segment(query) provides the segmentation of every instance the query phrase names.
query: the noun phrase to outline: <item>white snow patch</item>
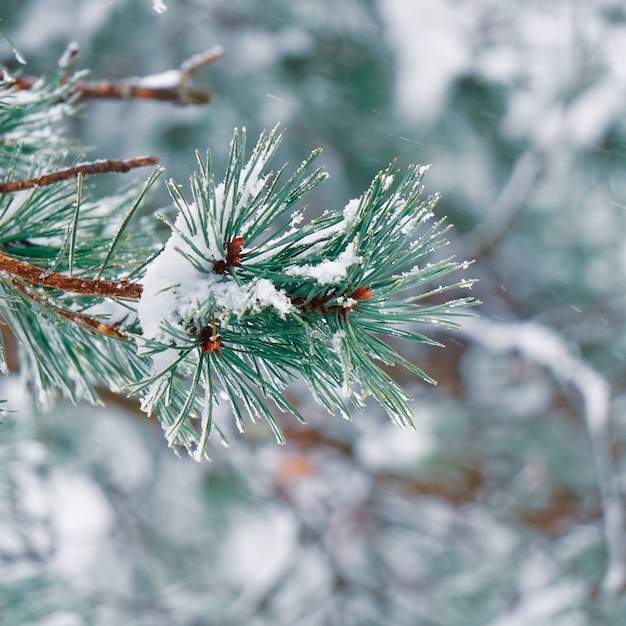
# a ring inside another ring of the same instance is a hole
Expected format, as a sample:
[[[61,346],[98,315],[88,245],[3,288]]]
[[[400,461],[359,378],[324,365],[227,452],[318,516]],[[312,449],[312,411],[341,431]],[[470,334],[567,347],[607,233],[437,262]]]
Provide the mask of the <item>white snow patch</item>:
[[[291,301],[283,290],[277,290],[271,281],[264,279],[259,279],[254,286],[254,296],[260,305],[265,306],[271,306],[278,310],[283,317],[293,309]]]
[[[39,626],[83,626],[84,622],[82,618],[78,614],[65,611],[61,611],[46,617],[41,621],[38,622]]]
[[[181,84],[182,76],[182,72],[178,70],[168,70],[163,72],[138,78],[134,78],[129,81],[139,86],[151,89],[162,89],[175,88]]]
[[[193,312],[194,303],[199,306],[199,301],[206,289],[208,280],[214,276],[209,272],[202,274],[191,265],[176,249],[176,242],[181,238],[174,232],[162,253],[152,262],[143,280],[143,294],[138,306],[138,317],[143,331],[144,337],[167,343],[166,335],[163,335],[163,322],[176,325],[183,316]]]
[[[437,444],[430,429],[429,420],[421,417],[415,421],[418,432],[412,432],[402,429],[391,423],[383,425],[369,432],[359,440],[357,453],[362,463],[371,471],[411,471],[423,460],[427,458],[436,450]]]
[[[69,43],[65,50],[63,54],[58,61],[58,65],[60,68],[64,68],[68,66],[73,58],[79,53],[79,45],[74,41]]]
[[[234,521],[227,539],[222,548],[222,557],[218,561],[224,564],[223,573],[227,581],[239,585],[243,579],[246,583],[237,602],[246,605],[264,597],[283,576],[293,556],[297,537],[297,527],[294,517],[285,510],[277,507],[270,507],[261,513],[243,513]]]
[[[344,208],[343,213],[343,220],[342,224],[346,226],[352,225],[357,215],[361,200],[360,198],[356,198],[349,201]]]
[[[573,620],[566,623],[582,626],[583,622],[576,619],[572,607],[576,606],[585,592],[584,585],[579,582],[571,582],[565,581],[546,588],[536,590],[523,596],[519,604],[513,611],[491,623],[490,626],[527,626],[531,624],[544,624],[553,623],[566,612],[571,612]]]
[[[94,481],[76,474],[69,474],[58,471],[51,477],[51,504],[58,542],[58,549],[55,559],[55,565],[62,572],[69,576],[75,577],[78,582],[90,568],[112,524],[113,516],[111,509],[104,495]]]
[[[161,14],[165,13],[168,9],[166,5],[163,0],[153,0],[153,9],[156,13]]]
[[[346,334],[344,330],[339,330],[332,335],[331,342],[331,347],[333,351],[337,354],[341,355],[343,342],[346,338]]]
[[[355,242],[353,241],[347,245],[346,249],[334,261],[328,260],[323,261],[315,265],[307,264],[300,266],[290,266],[285,269],[286,273],[291,276],[300,276],[315,279],[320,285],[336,283],[347,276],[348,268],[353,265],[362,261],[362,257],[355,254]]]
[[[386,175],[382,181],[382,185],[383,191],[387,191],[390,188],[394,181],[395,177],[392,175]]]

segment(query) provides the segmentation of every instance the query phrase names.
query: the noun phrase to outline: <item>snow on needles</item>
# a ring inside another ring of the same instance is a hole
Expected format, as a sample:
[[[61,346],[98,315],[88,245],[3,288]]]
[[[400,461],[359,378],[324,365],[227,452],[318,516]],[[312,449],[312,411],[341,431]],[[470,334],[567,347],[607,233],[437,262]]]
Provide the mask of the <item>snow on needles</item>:
[[[203,189],[207,194],[209,207],[194,203],[177,203],[180,210],[172,227],[172,234],[160,254],[149,266],[143,281],[143,293],[138,308],[138,316],[145,339],[172,346],[176,329],[187,335],[190,327],[200,327],[210,322],[212,313],[221,315],[222,326],[226,325],[230,316],[238,317],[250,311],[255,312],[267,307],[274,307],[282,318],[293,308],[290,299],[265,278],[256,278],[244,283],[234,279],[228,272],[214,272],[215,262],[223,262],[228,242],[224,230],[228,222],[247,206],[264,187],[266,180],[263,174],[267,156],[256,151],[242,170],[239,185],[228,188],[224,181],[211,190],[207,180]]]
[[[326,246],[332,241],[347,237],[361,218],[366,196],[348,201],[337,221],[330,220],[313,229],[306,227],[298,238],[294,219],[290,230],[277,238],[255,243],[255,221],[265,218],[273,200],[262,196],[269,180],[265,168],[279,140],[275,129],[272,134],[259,142],[245,165],[234,166],[244,156],[236,134],[231,147],[231,162],[224,181],[215,186],[208,170],[192,181],[195,202],[186,201],[176,186],[170,188],[179,210],[170,237],[160,255],[151,263],[143,280],[143,294],[137,309],[144,339],[168,346],[192,345],[197,338],[192,337],[198,330],[219,320],[220,328],[226,328],[230,320],[271,307],[283,318],[295,308],[286,292],[265,276],[248,277],[242,280],[238,273],[224,270],[232,261],[228,257],[235,236],[246,246],[255,264],[268,263],[295,237],[299,251],[294,254],[291,264],[282,267],[283,276],[314,280],[320,287],[337,284],[346,279],[352,267],[363,263],[357,237],[344,241],[339,250],[330,254]],[[387,206],[391,212],[390,219],[398,222],[404,234],[410,234],[425,217],[423,211],[409,212],[406,200],[395,192]],[[380,173],[383,193],[387,193],[395,177],[391,172]],[[415,171],[418,182],[427,168],[421,167]],[[417,184],[409,193],[417,193],[421,190]]]
[[[138,315],[144,337],[167,344],[171,342],[171,332],[168,327],[184,329],[188,322],[205,318],[209,310],[216,310],[229,315],[239,316],[250,310],[257,310],[266,306],[274,306],[281,316],[289,312],[291,305],[290,299],[267,279],[257,279],[245,284],[240,284],[227,274],[218,274],[212,271],[212,263],[197,255],[200,250],[210,258],[221,259],[221,252],[207,248],[205,238],[199,233],[191,234],[183,215],[179,214],[174,224],[174,230],[160,255],[150,265],[143,281],[143,294],[138,307]],[[194,203],[188,209],[198,212]]]
[[[362,261],[362,257],[355,254],[355,242],[353,241],[347,245],[345,250],[339,254],[335,261],[325,260],[315,265],[307,264],[300,266],[290,266],[285,269],[286,273],[291,276],[299,276],[313,278],[321,285],[336,283],[347,276],[348,268],[353,265]]]

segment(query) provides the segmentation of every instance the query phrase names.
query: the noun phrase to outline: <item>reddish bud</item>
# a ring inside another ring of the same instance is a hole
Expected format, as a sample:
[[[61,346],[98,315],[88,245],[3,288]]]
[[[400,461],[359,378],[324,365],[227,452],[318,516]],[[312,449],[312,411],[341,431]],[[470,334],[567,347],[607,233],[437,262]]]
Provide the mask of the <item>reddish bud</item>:
[[[371,290],[371,287],[367,286],[359,286],[348,296],[354,300],[359,301],[367,300],[372,298],[373,294]]]

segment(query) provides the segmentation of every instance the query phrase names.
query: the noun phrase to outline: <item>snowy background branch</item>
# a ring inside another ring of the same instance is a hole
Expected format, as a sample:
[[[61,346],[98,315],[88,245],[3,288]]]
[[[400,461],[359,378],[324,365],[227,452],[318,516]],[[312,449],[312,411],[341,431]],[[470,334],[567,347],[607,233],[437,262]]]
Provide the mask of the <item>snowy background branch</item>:
[[[616,593],[624,589],[626,572],[623,504],[619,478],[613,459],[611,444],[610,403],[611,393],[608,383],[592,368],[573,352],[562,337],[547,327],[532,322],[502,323],[484,318],[465,321],[463,332],[475,342],[486,347],[491,352],[498,353],[514,351],[519,352],[521,356],[546,368],[562,383],[573,386],[581,396],[583,403],[583,416],[588,431],[596,468],[598,484],[602,500],[605,533],[609,558],[604,586],[609,593]]]

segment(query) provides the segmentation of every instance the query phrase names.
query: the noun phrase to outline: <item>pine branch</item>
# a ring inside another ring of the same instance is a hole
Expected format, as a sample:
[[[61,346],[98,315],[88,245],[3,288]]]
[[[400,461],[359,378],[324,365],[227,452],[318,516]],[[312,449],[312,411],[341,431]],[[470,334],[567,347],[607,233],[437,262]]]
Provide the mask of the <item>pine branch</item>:
[[[224,397],[230,406],[237,429],[242,432],[249,421],[266,420],[278,442],[285,442],[276,410],[305,421],[285,391],[294,379],[304,380],[316,400],[330,412],[348,417],[372,395],[399,426],[412,425],[409,395],[385,371],[386,366],[400,366],[429,382],[435,382],[388,343],[387,338],[438,344],[416,329],[423,324],[453,328],[455,318],[476,302],[470,297],[445,301],[446,291],[473,285],[471,280],[441,283],[448,274],[468,267],[449,258],[427,262],[445,243],[443,219],[429,225],[438,197],[421,198],[426,167],[411,166],[403,175],[392,165],[379,173],[363,196],[302,225],[302,201],[327,175],[314,165],[317,150],[287,178],[285,165],[274,173],[267,168],[281,141],[279,130],[263,133],[249,157],[246,153],[246,133],[235,131],[224,179],[217,184],[209,160],[197,154],[198,171],[191,176],[191,199],[173,179],[167,185],[178,215],[158,215],[172,233],[159,252],[155,221],[135,218],[141,202],[163,169],[158,167],[136,194],[88,202],[82,188],[86,174],[123,171],[157,162],[155,157],[85,163],[60,170],[38,163],[47,173],[33,177],[26,156],[49,137],[47,112],[58,106],[59,117],[71,114],[82,84],[70,70],[77,56],[72,51],[53,78],[32,83],[18,110],[10,104],[19,94],[16,82],[7,82],[0,95],[9,105],[0,109],[0,165],[6,172],[0,195],[0,299],[4,318],[21,345],[23,367],[43,405],[59,390],[70,399],[97,402],[99,385],[140,395],[142,410],[159,417],[171,447],[186,449],[197,461],[205,457],[213,432],[225,442],[228,429],[217,423],[216,407]],[[186,89],[190,74],[220,56],[214,51],[189,60],[168,78]],[[139,89],[163,89],[162,77],[111,91],[136,97]],[[64,143],[50,141],[51,164]],[[78,190],[67,183],[77,177]]]

